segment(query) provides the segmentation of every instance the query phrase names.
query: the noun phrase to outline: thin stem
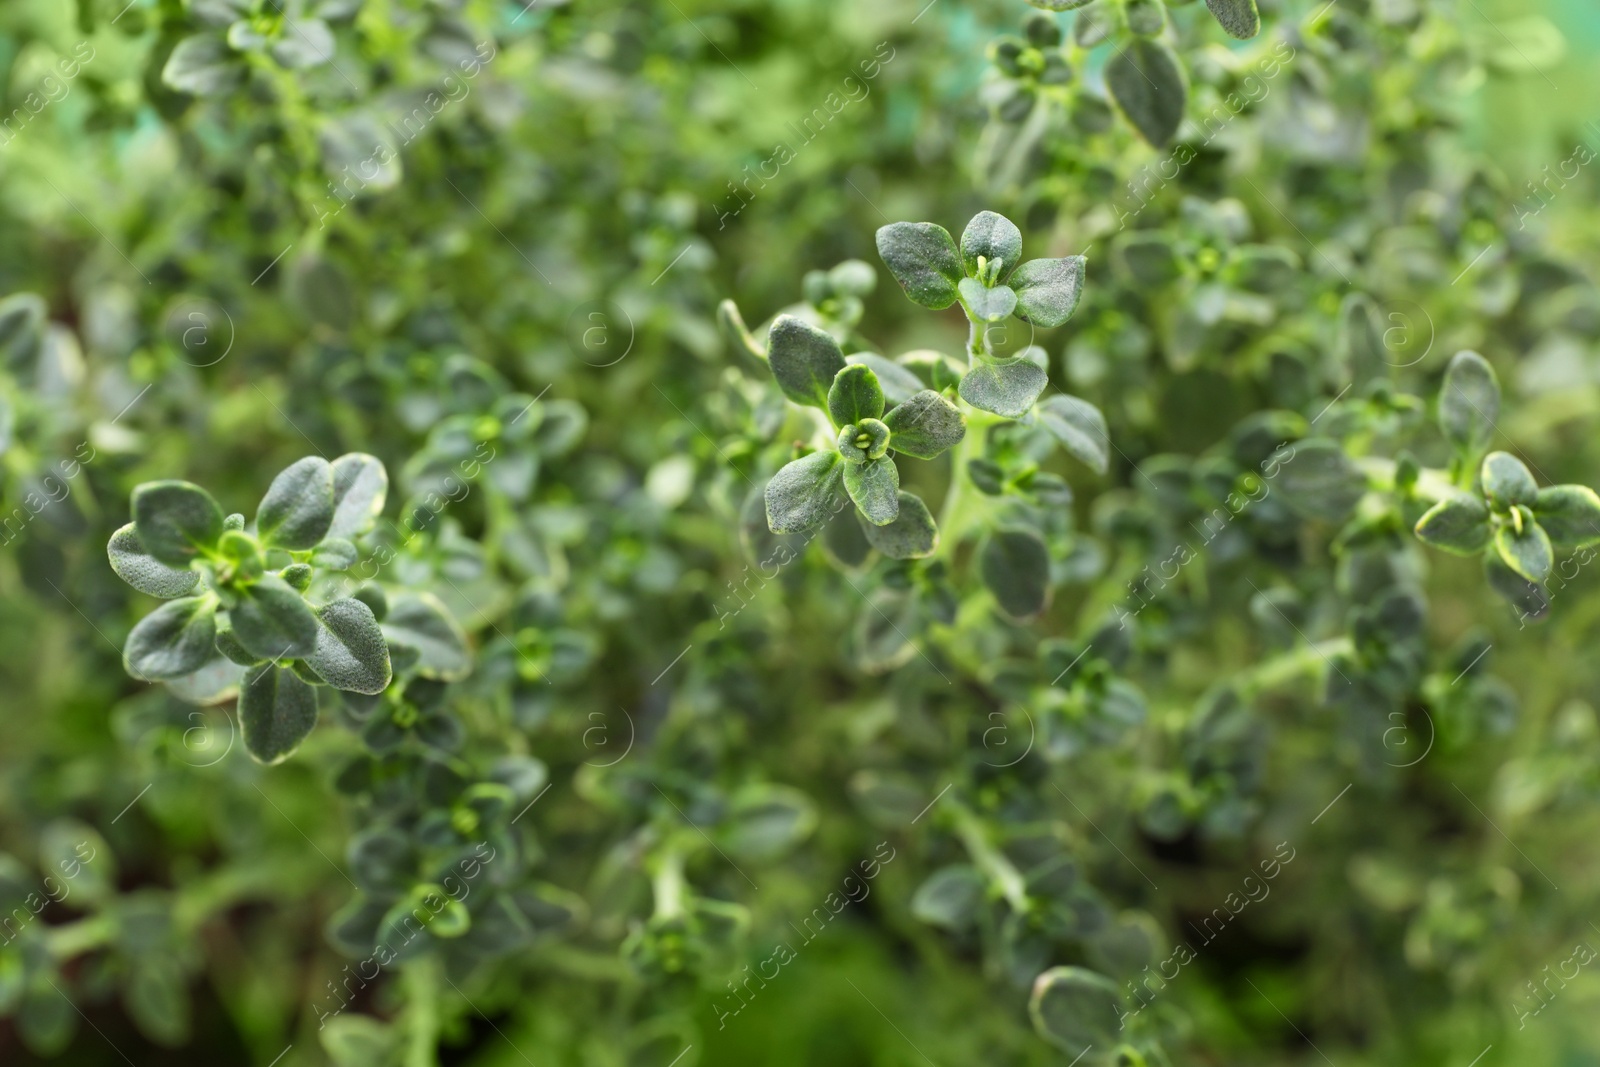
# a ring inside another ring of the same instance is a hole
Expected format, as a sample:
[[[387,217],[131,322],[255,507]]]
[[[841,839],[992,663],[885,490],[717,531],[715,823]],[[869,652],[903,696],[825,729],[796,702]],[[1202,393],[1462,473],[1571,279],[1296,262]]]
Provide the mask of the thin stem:
[[[996,882],[1013,911],[1022,914],[1029,909],[1024,877],[1007,857],[992,846],[986,838],[981,822],[965,805],[952,798],[946,806],[954,815],[957,833],[975,864]]]

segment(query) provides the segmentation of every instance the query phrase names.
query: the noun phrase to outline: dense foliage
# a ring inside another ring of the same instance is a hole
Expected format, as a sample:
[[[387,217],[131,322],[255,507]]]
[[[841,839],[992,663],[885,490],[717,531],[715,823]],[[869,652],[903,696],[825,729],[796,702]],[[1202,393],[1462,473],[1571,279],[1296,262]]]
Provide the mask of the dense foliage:
[[[1498,92],[1561,103],[1563,34],[1538,14],[1491,19],[1456,0],[994,0],[985,4],[422,0],[28,0],[0,9],[0,233],[0,640],[7,732],[0,787],[0,1061],[297,1065],[874,1063],[1482,1065],[1592,1060],[1600,739],[1587,566],[1600,542],[1600,381],[1590,128],[1574,125],[1524,186],[1479,136]]]

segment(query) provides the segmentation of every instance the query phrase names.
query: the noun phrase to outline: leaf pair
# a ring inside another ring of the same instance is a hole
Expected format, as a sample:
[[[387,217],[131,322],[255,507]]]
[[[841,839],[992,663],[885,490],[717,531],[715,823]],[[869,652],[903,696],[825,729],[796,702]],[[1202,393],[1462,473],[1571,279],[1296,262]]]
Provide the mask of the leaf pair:
[[[973,217],[963,233],[959,249],[948,231],[934,223],[899,222],[880,228],[875,239],[880,255],[911,300],[936,311],[960,301],[973,322],[990,323],[1001,321],[1013,314],[1026,322],[1049,329],[1063,324],[1075,310],[1081,291],[1084,260],[1082,256],[1021,262],[1022,237],[1016,225],[997,213],[986,210]]]
[[[769,527],[775,533],[809,533],[829,522],[852,501],[857,505],[861,528],[870,545],[895,560],[930,556],[938,545],[938,528],[925,503],[915,495],[898,489],[898,477],[892,464],[885,459],[876,464],[850,465],[836,452],[824,451],[805,456],[786,465],[768,482],[764,495]],[[888,485],[879,474],[858,475],[853,485],[848,472],[852,470],[886,470],[894,480]]]
[[[1476,555],[1492,545],[1500,561],[1522,579],[1537,585],[1549,577],[1555,547],[1578,548],[1600,542],[1600,495],[1583,485],[1564,485],[1539,488],[1524,463],[1504,452],[1491,452],[1484,460],[1479,476],[1483,495],[1457,494],[1438,502],[1418,520],[1415,529],[1418,537],[1426,543],[1457,555]]]

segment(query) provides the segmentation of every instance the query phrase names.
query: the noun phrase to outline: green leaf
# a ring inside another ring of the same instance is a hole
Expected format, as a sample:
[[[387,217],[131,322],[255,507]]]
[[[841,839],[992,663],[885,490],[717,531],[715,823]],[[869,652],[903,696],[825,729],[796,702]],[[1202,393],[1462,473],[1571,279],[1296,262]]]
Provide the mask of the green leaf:
[[[316,617],[301,595],[280,578],[268,575],[241,590],[240,600],[229,612],[234,635],[250,653],[274,661],[286,658],[305,658],[314,651],[318,632]]]
[[[1020,359],[1008,363],[976,365],[962,377],[958,390],[961,397],[975,407],[1007,418],[1018,419],[1030,410],[1048,383],[1047,373],[1031,361]]]
[[[1533,506],[1537,501],[1538,487],[1527,467],[1515,457],[1501,451],[1495,451],[1485,457],[1481,470],[1481,477],[1483,489],[1492,507],[1501,512],[1515,505]]]
[[[1160,0],[1127,0],[1124,10],[1128,27],[1132,33],[1145,37],[1154,37],[1160,35],[1167,23],[1167,15],[1164,3]]]
[[[441,602],[430,593],[401,593],[393,598],[381,626],[384,635],[391,643],[408,646],[419,653],[418,672],[427,677],[448,681],[464,678],[471,671],[472,660],[465,632]]]
[[[846,463],[843,467],[843,481],[847,491],[861,513],[873,525],[882,526],[894,521],[899,512],[898,490],[899,486],[898,472],[892,460],[885,457],[861,463]]]
[[[974,278],[962,278],[958,284],[958,289],[963,302],[975,318],[983,322],[999,322],[1008,317],[1017,306],[1018,300],[1017,295],[1009,286],[1001,285],[990,288]]]
[[[911,898],[910,907],[912,915],[921,921],[955,933],[973,926],[985,899],[986,883],[981,873],[970,865],[954,865],[941,868],[920,885]]]
[[[933,223],[898,222],[880,228],[876,235],[876,243],[881,257],[910,299],[922,306],[936,310],[948,307],[957,301],[957,285],[964,275],[955,242],[947,230]]]
[[[1458,555],[1475,555],[1488,545],[1491,533],[1489,510],[1479,497],[1460,494],[1440,501],[1426,512],[1415,525],[1415,533],[1424,543]]]
[[[200,583],[200,575],[192,569],[169,567],[146,552],[136,533],[135,524],[129,523],[116,530],[108,543],[108,555],[111,567],[118,576],[138,591],[165,599],[186,596]]]
[[[1567,548],[1577,548],[1600,542],[1600,496],[1586,485],[1553,485],[1538,490],[1532,510],[1538,522],[1556,546]]]
[[[1160,231],[1137,231],[1127,234],[1116,246],[1116,251],[1122,266],[1136,283],[1152,287],[1168,284],[1182,274],[1182,265],[1172,236]]]
[[[280,763],[291,755],[315,726],[319,714],[315,689],[291,671],[269,663],[247,670],[240,692],[238,711],[245,747],[252,758],[266,765]]]
[[[767,484],[764,494],[769,527],[773,533],[804,533],[819,526],[838,510],[846,493],[843,484],[843,461],[836,451],[821,451],[794,460],[779,470]]]
[[[883,392],[887,405],[900,404],[925,386],[913,371],[890,359],[874,353],[857,353],[846,357],[847,363],[867,366],[873,371]]]
[[[872,550],[871,544],[867,539],[858,520],[856,510],[843,509],[823,526],[821,540],[825,553],[838,565],[848,568],[857,568],[866,562]]]
[[[353,539],[369,530],[385,506],[388,487],[388,477],[384,464],[374,456],[362,453],[349,453],[336,458],[331,464],[333,479],[333,517],[325,536],[331,538]]]
[[[308,550],[316,546],[327,535],[334,516],[335,495],[333,469],[325,459],[313,456],[296,461],[279,473],[273,480],[256,513],[256,531],[262,542],[269,546],[295,550]]]
[[[129,674],[144,680],[160,680],[176,678],[196,670],[213,658],[216,633],[215,600],[209,595],[169,601],[138,622],[130,633],[124,646],[123,663]]]
[[[898,494],[898,515],[893,522],[880,526],[871,524],[861,518],[860,525],[871,545],[890,559],[923,558],[933,554],[939,543],[938,528],[925,503],[914,494],[901,490]]]
[[[1511,568],[1503,559],[1499,551],[1485,553],[1483,557],[1486,578],[1493,589],[1527,618],[1541,619],[1549,612],[1550,596],[1541,583],[1531,582]]]
[[[886,406],[884,393],[874,372],[868,367],[861,364],[849,364],[838,372],[828,392],[827,403],[829,413],[836,427],[855,423],[865,418],[880,419]]]
[[[1048,550],[1043,540],[1032,530],[1020,527],[996,529],[985,541],[979,552],[980,571],[984,584],[994,595],[1002,610],[1013,619],[1024,620],[1037,616],[1048,604],[1050,589],[1050,564]]]
[[[960,252],[963,265],[968,276],[976,277],[978,273],[978,257],[983,255],[988,263],[999,259],[1001,276],[1015,268],[1020,261],[1022,245],[1022,236],[1017,226],[1004,216],[992,211],[984,210],[970,220],[961,237]]]
[[[923,389],[889,411],[883,420],[891,432],[890,449],[918,458],[932,460],[962,440],[966,431],[965,419],[958,408],[937,391]]]
[[[1188,88],[1185,74],[1178,59],[1163,41],[1145,38],[1135,38],[1106,65],[1106,80],[1112,96],[1119,108],[1147,142],[1156,147],[1161,147],[1171,140],[1184,116]]]
[[[1023,320],[1041,328],[1054,328],[1066,322],[1074,312],[1080,298],[1086,260],[1081,255],[1062,258],[1030,260],[1020,265],[1008,280],[1017,295],[1016,315]]]
[[[1499,555],[1510,568],[1530,582],[1541,583],[1548,577],[1553,561],[1553,550],[1549,536],[1536,521],[1524,519],[1520,534],[1512,523],[1503,523],[1494,533],[1494,543]]]
[[[1109,1052],[1117,1046],[1122,1026],[1122,1000],[1115,982],[1103,975],[1078,967],[1054,967],[1040,974],[1034,982],[1029,1002],[1029,1014],[1038,1033],[1070,1056],[1082,1056],[1093,1046]]]
[[[335,570],[345,570],[356,563],[359,557],[359,553],[355,545],[347,539],[329,536],[322,541],[314,551],[311,560],[314,567]]]
[[[217,504],[203,488],[185,481],[159,481],[136,486],[131,498],[131,509],[138,539],[148,553],[158,561],[176,567],[184,567],[200,553],[214,548],[222,532],[222,514]]]
[[[792,315],[779,315],[771,327],[769,333],[770,365],[773,375],[786,397],[795,403],[827,409],[829,389],[838,374],[846,365],[838,344],[829,334]]]
[[[1249,39],[1257,35],[1262,27],[1256,0],[1205,0],[1207,7],[1228,34],[1239,39]]]
[[[304,659],[322,679],[337,689],[369,695],[381,693],[389,684],[392,674],[389,652],[383,633],[371,608],[360,600],[349,598],[335,601],[315,611],[319,624],[315,647]]]
[[[1325,438],[1309,438],[1292,444],[1293,453],[1279,467],[1278,486],[1290,510],[1303,517],[1339,523],[1349,516],[1366,492],[1367,478],[1336,441]]]
[[[1478,353],[1469,350],[1456,353],[1447,367],[1438,400],[1438,421],[1443,434],[1457,452],[1471,459],[1483,453],[1493,439],[1500,408],[1500,390],[1493,367]]]
[[[1092,0],[1026,0],[1030,5],[1039,9],[1052,12],[1062,12],[1076,10],[1094,1]]]
[[[210,34],[196,34],[180,40],[170,55],[161,72],[162,83],[175,90],[201,97],[224,94],[238,87],[244,80],[246,67],[221,36]]]
[[[1077,397],[1063,394],[1050,397],[1038,405],[1039,422],[1063,445],[1068,454],[1082,462],[1099,474],[1104,475],[1108,469],[1110,441],[1104,416],[1096,406]]]

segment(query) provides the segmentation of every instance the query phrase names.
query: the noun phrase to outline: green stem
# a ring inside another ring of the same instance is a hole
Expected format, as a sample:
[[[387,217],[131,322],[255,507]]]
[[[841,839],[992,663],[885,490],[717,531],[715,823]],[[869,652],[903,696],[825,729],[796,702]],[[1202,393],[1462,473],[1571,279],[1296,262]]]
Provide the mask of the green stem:
[[[46,936],[46,945],[52,957],[59,961],[64,961],[107,943],[114,938],[116,929],[112,916],[101,914],[67,924],[50,928]]]
[[[1239,683],[1240,695],[1248,698],[1305,675],[1312,675],[1329,665],[1333,656],[1351,651],[1353,647],[1349,637],[1340,637],[1325,641],[1303,645],[1271,659],[1246,672]]]
[[[403,974],[409,1006],[408,1016],[410,1041],[406,1054],[405,1067],[437,1067],[437,1049],[440,1027],[438,997],[441,973],[440,961],[433,954],[425,954],[404,966]]]
[[[684,893],[685,887],[684,866],[685,858],[682,852],[674,849],[665,853],[661,858],[653,879],[653,890],[655,901],[655,918],[668,920],[680,917],[684,912]]]
[[[985,835],[982,822],[963,804],[953,799],[946,806],[954,815],[957,833],[975,864],[997,884],[1013,911],[1022,914],[1029,909],[1024,877],[1007,857],[992,846]]]

